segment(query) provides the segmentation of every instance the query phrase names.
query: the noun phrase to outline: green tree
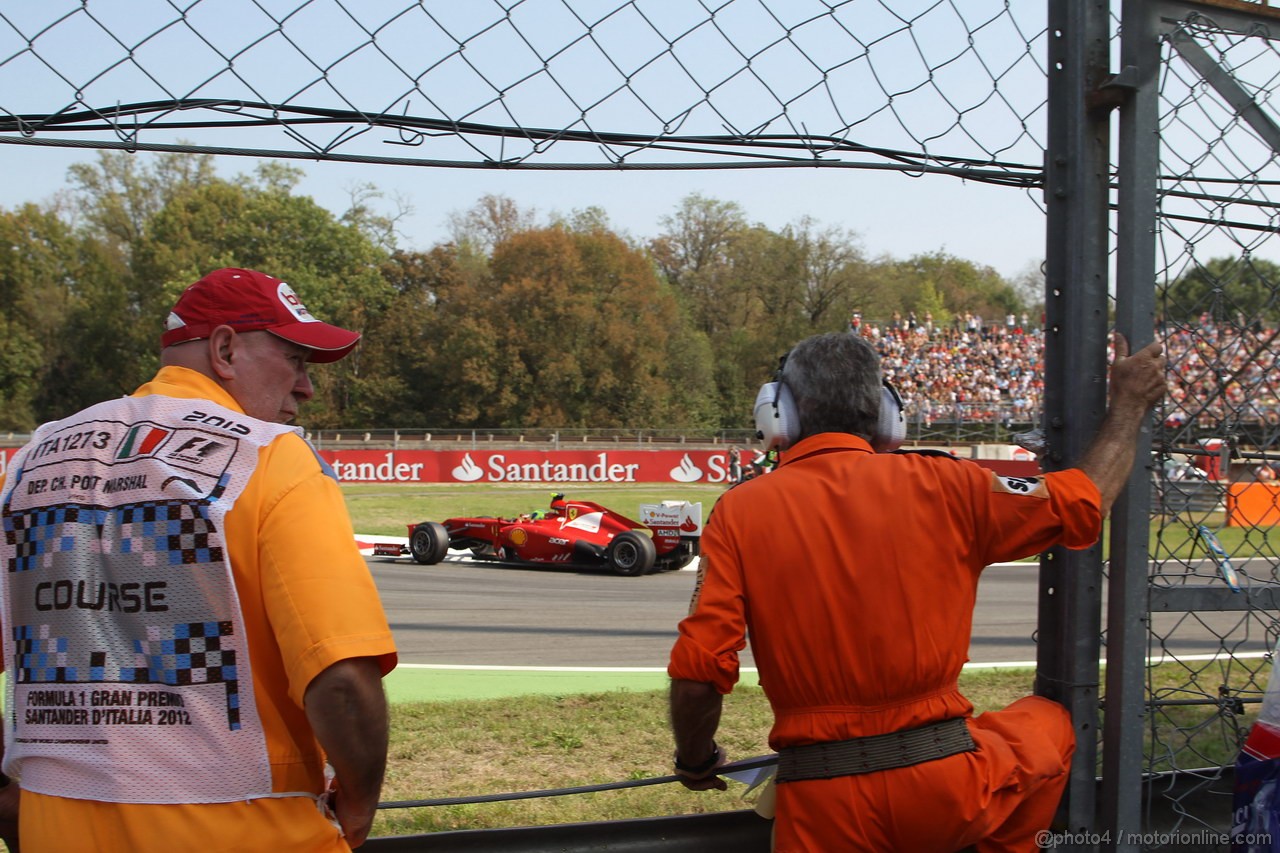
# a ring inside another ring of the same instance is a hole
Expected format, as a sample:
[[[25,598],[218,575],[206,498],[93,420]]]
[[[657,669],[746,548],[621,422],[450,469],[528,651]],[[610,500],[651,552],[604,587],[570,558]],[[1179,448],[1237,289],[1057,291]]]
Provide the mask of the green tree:
[[[536,215],[535,210],[521,210],[515,201],[506,196],[486,194],[469,210],[449,214],[449,225],[452,239],[456,244],[480,255],[489,255],[497,244],[535,227]]]
[[[124,152],[100,151],[94,163],[74,163],[68,170],[73,187],[73,196],[89,232],[103,240],[110,248],[127,256],[145,233],[148,222],[176,196],[190,188],[210,183],[216,179],[212,155],[162,154],[147,158]]]
[[[695,193],[684,198],[675,213],[660,220],[664,231],[650,243],[651,254],[663,274],[685,301],[696,328],[712,336],[741,322],[748,310],[734,276],[730,257],[734,241],[749,228],[740,205],[707,198]]]
[[[926,279],[921,281],[914,300],[909,309],[915,312],[919,321],[924,322],[930,318],[936,326],[945,326],[951,323],[952,315],[946,307],[941,295],[937,290],[932,280]]]
[[[609,215],[603,208],[594,205],[583,209],[574,209],[568,215],[556,214],[551,217],[550,224],[554,227],[560,227],[567,231],[578,232],[616,232],[611,223]]]
[[[40,422],[65,415],[76,408],[121,393],[121,370],[114,348],[121,327],[94,313],[88,297],[120,278],[119,257],[97,240],[74,231],[55,208],[26,205],[14,211],[0,211],[0,312],[4,340],[0,347],[0,428],[27,430]],[[96,355],[101,364],[90,364],[85,372],[77,371],[87,354]]]
[[[1236,323],[1243,319],[1245,323],[1261,320],[1272,323],[1280,318],[1280,265],[1247,254],[1237,257],[1215,258],[1202,265],[1196,265],[1169,284],[1161,294],[1162,310],[1166,319],[1177,322],[1194,323],[1205,313],[1216,322]]]
[[[478,367],[467,347],[484,348],[492,343],[492,329],[475,330],[476,318],[485,318],[485,310],[468,299],[481,290],[468,284],[455,246],[439,246],[428,252],[395,252],[381,265],[380,274],[391,294],[385,310],[370,315],[360,353],[362,373],[361,392],[349,414],[354,424],[390,423],[406,427],[437,427],[476,424],[487,407],[487,397],[498,383],[499,371]]]
[[[393,251],[397,246],[399,237],[398,226],[401,220],[413,213],[413,207],[404,196],[395,193],[392,198],[396,208],[394,213],[385,213],[376,211],[372,202],[384,198],[385,194],[375,184],[364,182],[348,188],[350,199],[349,208],[340,216],[340,221],[356,228],[363,233],[379,248],[387,252]]]
[[[383,379],[384,401],[394,397],[395,409],[422,427],[661,427],[713,424],[706,340],[688,332],[669,287],[657,277],[646,255],[603,228],[575,231],[552,227],[522,230],[499,242],[483,269],[467,263],[467,252],[454,245],[437,247],[428,253],[396,253],[383,267],[383,276],[396,294],[388,311],[373,325],[367,365]]]
[[[867,301],[870,296],[865,290],[867,265],[853,232],[835,227],[821,228],[815,220],[807,216],[784,228],[783,235],[796,243],[801,262],[801,305],[809,329],[818,330],[847,321],[847,309],[854,300]]]
[[[933,312],[935,324],[942,325],[945,321],[944,314],[954,315],[969,313],[982,317],[985,322],[1002,322],[1006,314],[1022,312],[1026,307],[1017,290],[992,268],[941,252],[933,252],[913,256],[903,261],[890,262],[889,276],[898,283],[893,288],[900,292],[902,309],[915,311],[921,318],[927,310]],[[939,299],[944,307],[942,312],[935,307]]]
[[[669,394],[668,338],[680,333],[680,314],[674,297],[657,278],[645,254],[627,246],[620,237],[607,231],[574,232],[549,228],[520,233],[497,245],[491,263],[495,296],[494,314],[507,325],[504,341],[510,381],[515,383],[516,401],[508,417],[511,425],[651,427],[688,424],[688,411],[674,411]]]

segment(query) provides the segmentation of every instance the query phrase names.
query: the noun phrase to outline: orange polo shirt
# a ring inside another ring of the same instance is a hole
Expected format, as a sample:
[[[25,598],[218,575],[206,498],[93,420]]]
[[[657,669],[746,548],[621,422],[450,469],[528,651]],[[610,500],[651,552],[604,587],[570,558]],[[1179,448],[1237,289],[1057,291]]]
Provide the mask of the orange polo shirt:
[[[738,677],[738,655],[749,635],[760,678],[776,716],[769,740],[774,749],[886,733],[972,713],[972,705],[958,690],[957,679],[967,656],[979,575],[988,564],[1029,556],[1058,543],[1077,549],[1096,542],[1101,526],[1098,490],[1085,474],[1075,469],[1032,479],[998,477],[974,463],[936,455],[872,453],[867,442],[849,435],[829,433],[807,438],[783,454],[778,470],[728,490],[716,505],[703,534],[699,580],[689,616],[681,622],[668,669],[670,677],[711,683],[722,693],[730,692]],[[882,786],[886,777],[909,778],[920,770],[907,769],[819,782],[786,783],[778,787],[778,849],[873,849],[893,838],[853,833],[866,844],[849,846],[848,821],[839,821],[826,794],[819,814],[798,801],[800,791],[845,790]],[[998,747],[976,731],[988,767],[969,767],[946,782],[995,790],[1032,764],[1036,779],[1062,775],[1072,747],[1058,736],[1065,717],[1057,705],[1033,699],[1031,713],[1042,713],[1055,741],[1035,744],[1025,753]],[[789,825],[803,818],[817,834],[812,848],[788,836]],[[941,765],[967,766],[975,753],[927,764],[935,775]],[[901,808],[901,800],[884,791],[884,809]],[[946,809],[923,803],[928,821]],[[938,825],[946,840],[954,829],[944,820]]]
[[[396,665],[395,645],[369,570],[358,551],[338,483],[324,474],[312,449],[295,434],[282,436],[260,451],[258,466],[225,521],[226,544],[245,625],[256,700],[265,735],[275,791],[319,794],[323,789],[323,754],[311,731],[301,702],[311,679],[334,663],[354,657],[377,657],[384,675]],[[271,798],[224,804],[176,805],[122,805],[39,795],[23,791],[21,810],[22,847],[30,852],[128,849],[136,851],[209,850],[349,850],[336,828],[321,816],[314,800],[306,797]],[[166,367],[134,394],[210,400],[235,411],[242,411],[231,396],[202,374],[182,368]]]

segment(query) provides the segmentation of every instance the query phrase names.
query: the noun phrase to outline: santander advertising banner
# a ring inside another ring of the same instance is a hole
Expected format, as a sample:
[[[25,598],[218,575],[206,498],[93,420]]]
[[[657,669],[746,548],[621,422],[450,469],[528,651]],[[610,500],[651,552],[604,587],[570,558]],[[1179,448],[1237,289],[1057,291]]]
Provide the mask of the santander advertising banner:
[[[321,450],[320,454],[344,482],[393,483],[399,482],[456,483],[722,483],[727,482],[731,450],[492,450],[447,451]]]
[[[754,451],[702,449],[698,450],[582,450],[539,451],[535,450],[451,451],[326,450],[318,451],[344,482],[359,483],[690,483],[719,484],[728,482],[731,453],[738,452],[744,469],[755,455]],[[1033,477],[1040,473],[1035,460],[1017,459],[1009,460],[975,459],[978,463],[1002,476]],[[0,475],[4,475],[16,448],[0,448]]]

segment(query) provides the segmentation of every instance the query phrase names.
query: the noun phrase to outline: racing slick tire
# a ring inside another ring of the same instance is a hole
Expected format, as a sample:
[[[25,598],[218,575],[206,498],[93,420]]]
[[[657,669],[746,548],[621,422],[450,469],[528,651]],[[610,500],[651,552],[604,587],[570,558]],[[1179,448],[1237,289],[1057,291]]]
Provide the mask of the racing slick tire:
[[[445,557],[448,551],[450,538],[447,529],[441,524],[434,522],[423,522],[415,527],[410,537],[409,547],[412,558],[419,564],[430,565],[438,563]]]
[[[656,548],[652,540],[647,536],[632,529],[616,535],[609,545],[606,552],[606,560],[616,574],[624,576],[636,576],[648,573],[654,566],[656,559]]]

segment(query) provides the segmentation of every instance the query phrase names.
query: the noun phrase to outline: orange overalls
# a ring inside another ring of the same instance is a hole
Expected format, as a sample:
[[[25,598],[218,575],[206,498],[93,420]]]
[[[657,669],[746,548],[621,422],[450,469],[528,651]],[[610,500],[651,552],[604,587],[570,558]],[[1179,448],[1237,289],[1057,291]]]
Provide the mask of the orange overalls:
[[[731,489],[720,499],[704,531],[698,589],[671,654],[670,677],[712,683],[722,693],[730,692],[738,676],[738,655],[749,633],[760,680],[775,713],[769,744],[775,749],[887,733],[973,713],[971,703],[958,691],[957,678],[967,657],[979,574],[988,564],[1024,557],[1059,543],[1078,549],[1093,544],[1101,529],[1098,490],[1084,473],[1074,469],[1034,479],[1002,478],[975,464],[937,455],[872,453],[867,443],[850,435],[828,433],[805,439],[784,453],[777,471]],[[954,851],[971,844],[984,851],[1035,850],[1034,833],[1048,827],[1065,784],[1074,738],[1067,711],[1052,701],[1031,697],[968,722],[978,750],[902,769],[777,785],[776,851]]]

